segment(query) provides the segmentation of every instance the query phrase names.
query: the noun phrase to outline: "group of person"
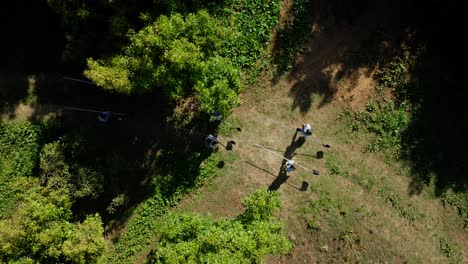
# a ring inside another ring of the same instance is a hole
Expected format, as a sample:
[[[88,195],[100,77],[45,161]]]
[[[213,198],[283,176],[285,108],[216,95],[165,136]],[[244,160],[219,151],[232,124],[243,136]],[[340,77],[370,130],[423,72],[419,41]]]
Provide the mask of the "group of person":
[[[211,134],[210,134],[205,137],[204,144],[208,149],[213,149],[216,144],[220,143],[217,137]],[[304,123],[301,128],[297,128],[296,131],[300,133],[305,139],[312,135],[312,126],[308,123]],[[107,111],[99,112],[98,119],[100,123],[108,123],[111,119],[111,112]],[[283,168],[287,173],[291,173],[296,169],[296,165],[295,161],[291,159],[287,159],[286,163],[285,163]],[[222,121],[221,116],[215,111],[212,115],[214,119],[220,122]]]
[[[296,131],[300,133],[301,135],[305,139],[311,136],[312,134],[312,128],[310,124],[308,123],[304,123],[301,128],[297,128]],[[205,139],[204,143],[205,145],[208,149],[213,149],[214,146],[219,143],[218,139],[210,133]],[[287,159],[286,163],[284,165],[283,170],[284,170],[288,173],[292,172],[296,169],[296,165],[295,161],[291,159]],[[215,118],[214,119],[221,122],[222,120],[220,116],[220,115],[215,112],[211,115]]]
[[[296,131],[300,133],[304,138],[305,139],[312,135],[312,128],[310,124],[308,123],[306,123],[302,125],[302,128],[297,128]],[[296,165],[294,160],[290,159],[287,159],[286,163],[285,163],[283,168],[287,173],[291,173],[292,172],[296,169]]]

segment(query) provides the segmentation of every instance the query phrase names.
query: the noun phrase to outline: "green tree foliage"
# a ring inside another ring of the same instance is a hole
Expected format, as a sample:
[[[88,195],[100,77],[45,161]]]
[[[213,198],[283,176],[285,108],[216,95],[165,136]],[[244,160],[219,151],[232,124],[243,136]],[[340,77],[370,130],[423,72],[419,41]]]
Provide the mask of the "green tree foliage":
[[[16,199],[16,191],[10,186],[18,177],[25,176],[32,176],[35,172],[39,158],[39,152],[50,125],[46,123],[38,124],[34,124],[22,122],[14,123],[6,123],[0,125],[0,218],[9,215],[12,211],[15,205]]]
[[[281,6],[279,0],[229,0],[231,8],[229,12],[233,13],[233,18],[237,34],[235,38],[226,40],[227,44],[224,53],[237,65],[243,67],[250,67],[256,62],[270,38],[272,28],[277,25],[279,18]]]
[[[272,192],[262,189],[260,189],[252,195],[244,200],[242,204],[246,210],[241,216],[244,222],[261,221],[270,220],[273,214],[280,206],[280,194],[277,192]]]
[[[86,263],[95,262],[96,258],[102,253],[105,248],[102,223],[98,215],[88,216],[83,223],[74,224],[69,222],[72,216],[71,209],[72,202],[67,193],[61,189],[45,189],[41,187],[37,179],[22,177],[15,182],[15,188],[21,193],[15,214],[9,218],[0,220],[0,260],[4,262],[17,261],[21,263],[29,262],[54,263],[66,261],[73,263]]]
[[[96,61],[92,59],[88,59],[88,70],[85,71],[85,75],[104,88],[125,93],[150,91],[154,89],[162,89],[173,100],[179,100],[188,96],[195,95],[203,110],[208,111],[217,110],[226,115],[233,106],[238,103],[237,94],[241,91],[240,72],[228,59],[220,56],[224,43],[235,36],[233,32],[211,16],[205,11],[201,11],[194,14],[189,14],[185,18],[179,14],[175,14],[169,17],[162,16],[153,24],[144,28],[140,31],[130,35],[130,44],[124,49],[124,55],[119,55],[108,59]]]
[[[78,137],[64,137],[54,142],[45,145],[40,155],[40,167],[41,171],[40,176],[43,185],[53,189],[66,189],[74,198],[91,197],[96,198],[103,190],[104,176],[90,167],[87,167],[83,164],[76,163],[85,150],[82,145],[83,143]]]
[[[222,219],[215,221],[197,215],[179,214],[169,214],[161,223],[160,243],[154,256],[153,263],[261,263],[263,257],[267,254],[279,255],[288,252],[293,245],[284,237],[282,224],[274,222],[273,213],[280,207],[279,193],[270,192],[265,190],[259,190],[243,202],[246,212],[233,220]]]
[[[38,160],[38,154],[40,150],[43,139],[48,127],[51,125],[46,123],[40,124],[23,123],[19,122],[20,123],[9,123],[0,125],[0,155],[2,159],[8,160],[11,164],[11,170],[9,170],[10,176],[32,176]]]

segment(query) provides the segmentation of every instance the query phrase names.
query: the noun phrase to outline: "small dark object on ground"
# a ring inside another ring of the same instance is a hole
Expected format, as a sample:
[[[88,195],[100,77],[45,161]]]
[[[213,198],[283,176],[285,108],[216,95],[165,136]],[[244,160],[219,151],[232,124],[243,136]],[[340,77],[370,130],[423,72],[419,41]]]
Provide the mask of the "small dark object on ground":
[[[316,156],[317,159],[322,159],[324,155],[324,152],[322,151],[317,151]]]
[[[217,165],[218,168],[223,168],[225,164],[225,162],[224,161],[220,161]]]
[[[228,142],[226,146],[226,150],[228,150],[228,151],[233,149],[233,144],[230,142]]]
[[[303,181],[301,187],[300,191],[307,191],[309,184],[308,182]]]
[[[319,171],[317,170],[313,170],[313,174],[315,175],[319,175]]]

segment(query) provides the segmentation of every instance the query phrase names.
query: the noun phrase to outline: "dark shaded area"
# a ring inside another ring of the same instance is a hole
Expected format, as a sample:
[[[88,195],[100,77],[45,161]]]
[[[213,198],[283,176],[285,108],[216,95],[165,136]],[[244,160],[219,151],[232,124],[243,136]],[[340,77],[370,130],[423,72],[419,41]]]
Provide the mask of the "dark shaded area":
[[[69,105],[98,110],[108,110],[127,114],[122,121],[114,120],[108,124],[98,123],[97,113],[93,113],[70,110],[62,110],[60,116],[63,123],[66,128],[86,138],[89,148],[89,158],[96,160],[100,172],[104,174],[105,184],[105,190],[98,200],[86,199],[77,201],[74,207],[76,215],[79,219],[91,213],[98,212],[103,216],[103,220],[113,228],[117,228],[122,225],[131,214],[132,210],[142,201],[154,194],[156,189],[165,198],[170,199],[172,195],[178,191],[194,187],[199,173],[200,165],[211,153],[204,145],[204,135],[186,133],[177,131],[169,124],[164,121],[171,113],[170,108],[165,102],[165,98],[159,94],[155,93],[142,96],[122,96],[108,93],[85,84],[69,84],[68,89],[65,93],[69,95],[77,91],[76,97],[68,97],[66,101]],[[129,199],[126,206],[111,215],[107,213],[106,208],[113,198],[123,192]],[[58,89],[51,95],[46,93],[38,98],[48,98],[40,101],[44,104],[58,104],[64,101]],[[199,132],[213,133],[209,122],[201,120],[197,128]],[[46,113],[34,113],[33,118],[41,119]],[[165,177],[162,182],[154,177]],[[224,161],[217,164],[222,167]],[[208,125],[203,128],[201,124]]]
[[[289,177],[287,174],[287,172],[284,168],[286,161],[285,159],[282,159],[281,166],[279,170],[279,173],[276,178],[271,184],[268,189],[268,190],[273,191],[275,191],[279,189],[281,185],[287,181]],[[303,142],[300,137],[296,140],[297,135],[298,135],[297,131],[296,131],[293,136],[289,145],[286,149],[283,155],[283,157],[289,160],[293,159],[295,155],[295,150],[301,146],[302,146]]]
[[[212,153],[205,149],[203,142],[205,136],[178,132],[166,120],[172,113],[173,106],[167,103],[166,97],[156,92],[143,95],[120,95],[102,90],[93,85],[65,80],[59,75],[30,75],[34,81],[32,86],[33,106],[31,115],[28,119],[33,122],[39,121],[50,115],[55,115],[60,129],[51,141],[58,139],[60,136],[74,134],[82,137],[85,155],[72,161],[75,165],[90,168],[104,176],[104,191],[95,199],[89,197],[76,200],[72,208],[75,220],[81,221],[89,214],[99,212],[108,230],[118,230],[127,220],[136,206],[142,201],[153,195],[156,189],[163,190],[161,194],[168,199],[178,190],[190,188],[196,185],[200,164]],[[26,75],[12,75],[1,78],[1,91],[8,96],[2,103],[2,114],[14,118],[17,104],[26,102],[31,93],[31,83]],[[115,119],[105,124],[98,122],[98,113],[63,109],[66,106],[101,111],[119,112],[126,114],[121,121]],[[197,118],[195,130],[206,134],[215,133],[217,127],[206,118]],[[125,205],[118,208],[111,214],[106,210],[110,203],[118,194],[124,194],[127,198]],[[159,182],[158,177],[164,177],[163,185],[154,185]],[[219,166],[224,165],[220,161]]]
[[[362,74],[369,76],[378,63],[397,54],[399,46],[399,39],[405,35],[404,26],[398,18],[404,10],[404,6],[397,1],[374,1],[362,0],[349,2],[313,0],[304,2],[298,1],[289,12],[293,18],[279,29],[274,39],[273,60],[277,67],[276,78],[291,68],[287,65],[294,65],[288,78],[293,84],[288,95],[294,99],[292,109],[299,108],[301,113],[306,114],[311,108],[313,95],[321,95],[320,106],[328,103],[335,97],[337,90],[336,86],[341,81],[346,81],[349,89],[353,89],[359,78]]]
[[[299,153],[295,152],[294,154],[295,156],[298,155],[304,156],[313,157],[317,159],[322,159],[324,155],[324,152],[322,151],[317,151],[316,155],[312,154]],[[301,143],[303,138],[304,137],[301,137],[295,142],[297,143],[296,145],[298,149],[304,143]],[[283,151],[281,150],[276,149],[264,146],[262,146],[266,149],[271,150],[276,152],[280,152],[283,153]],[[254,146],[257,147],[259,146]]]
[[[25,101],[28,93],[29,82],[27,76],[5,75],[1,74],[0,77],[0,113],[8,113],[8,118],[14,118],[15,116],[14,110],[19,103]]]
[[[61,60],[61,54],[65,46],[64,35],[60,27],[60,17],[53,13],[47,5],[46,1],[31,1],[20,0],[4,2],[0,11],[0,27],[2,34],[2,41],[0,41],[0,73],[12,73],[16,74],[21,73],[56,71]]]
[[[411,8],[412,15],[409,19],[409,23],[416,28],[415,44],[421,44],[425,45],[425,51],[414,71],[414,79],[408,88],[409,98],[420,107],[411,122],[410,126],[405,135],[405,142],[407,146],[406,158],[412,165],[414,178],[408,190],[412,194],[419,193],[428,182],[434,177],[437,195],[441,195],[446,188],[451,188],[455,191],[466,191],[468,184],[468,157],[466,153],[468,129],[468,110],[466,106],[468,99],[468,80],[466,76],[466,64],[468,57],[465,43],[458,38],[466,29],[467,20],[464,8],[455,3],[435,1],[430,1],[421,6],[416,3]]]

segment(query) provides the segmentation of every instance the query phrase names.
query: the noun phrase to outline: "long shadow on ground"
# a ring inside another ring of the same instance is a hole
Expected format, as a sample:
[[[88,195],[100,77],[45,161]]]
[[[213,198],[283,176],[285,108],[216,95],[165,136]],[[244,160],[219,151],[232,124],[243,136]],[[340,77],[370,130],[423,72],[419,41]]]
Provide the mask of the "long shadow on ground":
[[[396,51],[391,45],[395,44],[398,49],[397,38],[391,35],[385,35],[385,32],[399,30],[402,26],[394,18],[398,17],[397,4],[390,1],[371,1],[363,0],[350,2],[313,0],[307,2],[299,9],[290,10],[291,15],[297,19],[286,23],[279,29],[274,38],[273,61],[277,67],[276,79],[280,77],[287,69],[285,59],[294,64],[292,71],[288,75],[288,79],[291,84],[289,96],[293,98],[292,110],[299,108],[300,112],[304,114],[310,110],[313,95],[321,95],[320,106],[324,105],[332,100],[336,94],[338,85],[345,86],[350,90],[354,89],[360,76],[370,76],[379,62],[394,55]]]
[[[297,131],[296,131],[293,136],[289,145],[286,149],[283,155],[283,157],[289,160],[293,159],[294,158],[296,149],[300,147],[304,144],[305,141],[303,137],[299,137],[297,140]],[[281,167],[280,167],[278,176],[276,178],[271,184],[268,189],[268,190],[273,191],[275,191],[279,189],[282,184],[286,182],[289,177],[284,167],[286,160],[282,159]]]

